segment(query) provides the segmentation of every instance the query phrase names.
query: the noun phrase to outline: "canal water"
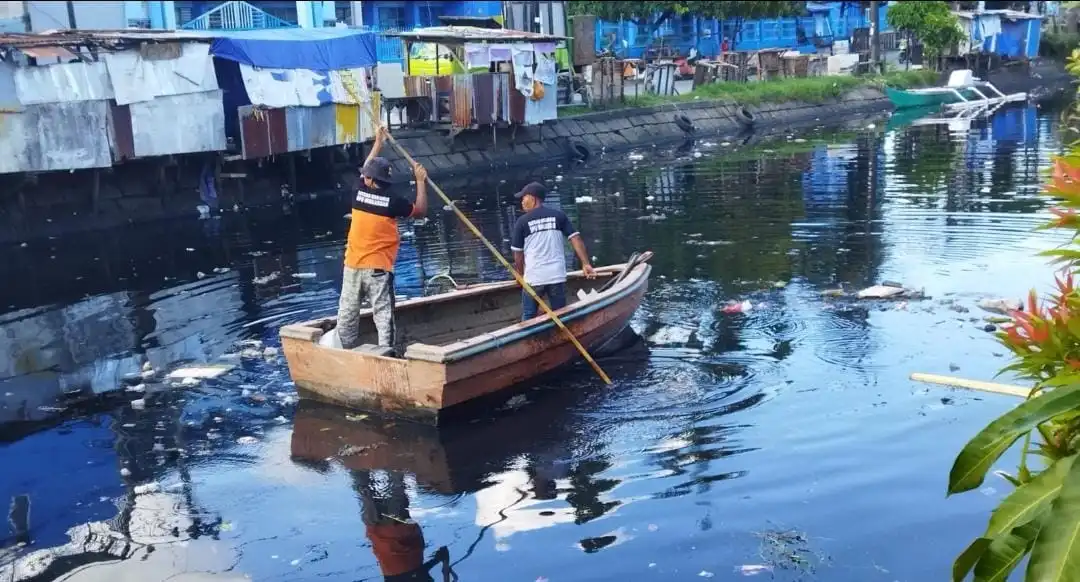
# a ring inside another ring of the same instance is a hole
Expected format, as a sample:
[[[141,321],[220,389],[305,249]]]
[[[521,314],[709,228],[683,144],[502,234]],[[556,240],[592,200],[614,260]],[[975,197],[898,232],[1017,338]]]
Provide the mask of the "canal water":
[[[600,362],[615,383],[605,388],[585,366],[529,388],[500,406],[439,431],[298,402],[275,333],[282,324],[335,313],[346,229],[346,201],[325,198],[205,220],[195,218],[18,244],[0,250],[0,503],[11,515],[0,527],[0,580],[377,580],[417,568],[442,546],[461,581],[693,580],[698,578],[855,581],[940,580],[1010,486],[994,476],[978,491],[946,500],[946,475],[965,440],[1013,403],[1006,398],[915,384],[907,376],[920,370],[989,380],[1007,361],[976,304],[984,298],[1015,297],[1050,281],[1050,267],[1032,255],[1061,241],[1033,229],[1047,217],[1040,172],[1060,148],[1056,110],[1014,108],[972,125],[905,126],[900,119],[857,120],[767,140],[712,140],[609,156],[595,168],[552,167],[479,179],[473,189],[452,192],[488,237],[507,251],[515,191],[532,177],[547,179],[600,265],[623,261],[634,251],[653,250],[651,288],[631,325],[641,341]],[[446,209],[435,204],[429,220],[404,226],[398,271],[399,295],[420,296],[433,275],[449,273],[459,284],[508,277]],[[224,362],[238,366],[226,375],[191,387],[144,383],[145,392],[130,392],[125,378],[148,367],[163,373],[190,362]],[[830,296],[829,289],[852,291],[887,280],[925,291],[928,299],[880,303]],[[749,310],[729,314],[728,302],[749,302]]]

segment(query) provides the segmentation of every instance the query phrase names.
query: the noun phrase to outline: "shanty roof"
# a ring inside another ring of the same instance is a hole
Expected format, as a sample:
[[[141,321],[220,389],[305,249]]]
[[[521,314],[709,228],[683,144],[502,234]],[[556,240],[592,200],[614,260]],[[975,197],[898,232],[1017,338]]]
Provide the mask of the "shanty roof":
[[[406,40],[425,42],[471,42],[494,43],[537,42],[551,42],[567,39],[563,36],[551,35],[508,29],[492,29],[464,26],[441,26],[416,29],[412,31],[395,33],[383,33],[387,36],[397,36]]]
[[[129,44],[135,42],[173,42],[210,41],[217,35],[203,31],[177,31],[134,29],[124,30],[55,30],[38,33],[12,33],[0,34],[0,47],[7,48],[55,47],[62,46],[92,45],[111,46]]]

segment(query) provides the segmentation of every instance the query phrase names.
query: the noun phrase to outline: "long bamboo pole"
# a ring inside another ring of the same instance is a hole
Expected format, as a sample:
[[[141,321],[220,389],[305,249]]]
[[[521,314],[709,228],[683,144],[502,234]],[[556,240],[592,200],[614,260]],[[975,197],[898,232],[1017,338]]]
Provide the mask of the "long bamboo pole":
[[[994,383],[948,376],[920,373],[911,373],[911,380],[954,387],[1014,396],[1023,398],[1027,398],[1031,394],[1031,389],[1017,386]]]
[[[452,210],[458,218],[487,248],[512,275],[516,281],[554,321],[594,370],[608,386],[612,383],[608,376],[569,329],[565,325],[545,301],[540,298],[535,291],[503,256],[433,180],[429,177],[426,182]],[[370,101],[366,102],[361,99],[356,91],[347,82],[343,84],[354,100],[365,105],[374,125],[377,119]],[[412,165],[418,164],[405,149],[387,132],[390,143],[401,156]],[[342,77],[351,81],[351,75],[344,71]]]

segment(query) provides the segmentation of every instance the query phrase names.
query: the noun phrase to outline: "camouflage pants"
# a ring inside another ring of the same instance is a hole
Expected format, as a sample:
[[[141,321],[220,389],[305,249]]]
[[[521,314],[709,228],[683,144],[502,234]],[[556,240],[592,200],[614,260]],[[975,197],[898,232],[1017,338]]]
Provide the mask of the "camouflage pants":
[[[373,308],[373,319],[378,335],[379,346],[395,347],[394,305],[395,297],[393,273],[379,269],[355,269],[345,266],[336,327],[343,349],[351,349],[359,346],[359,328],[361,305],[365,298]]]

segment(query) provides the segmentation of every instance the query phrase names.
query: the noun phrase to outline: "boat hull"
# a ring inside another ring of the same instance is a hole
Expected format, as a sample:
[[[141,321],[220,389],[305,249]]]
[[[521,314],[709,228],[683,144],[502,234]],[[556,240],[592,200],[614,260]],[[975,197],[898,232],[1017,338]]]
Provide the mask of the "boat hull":
[[[934,107],[958,101],[957,96],[947,93],[923,94],[914,93],[889,87],[885,87],[885,91],[887,96],[896,109],[921,108]]]
[[[401,416],[436,424],[443,411],[501,391],[583,359],[571,342],[547,315],[542,315],[527,322],[515,322],[443,345],[410,344],[403,358],[390,358],[357,351],[323,347],[317,342],[333,320],[324,320],[282,327],[282,348],[300,397],[352,408]],[[589,352],[600,349],[625,329],[648,289],[649,264],[639,264],[610,289],[556,311],[566,326]],[[456,307],[477,304],[490,310],[492,301],[483,295],[498,293],[518,295],[513,281],[470,292],[462,291],[412,301],[414,309],[433,309],[429,317],[468,317],[468,310],[458,310],[465,315],[454,315]],[[609,277],[619,273],[619,266],[605,268]],[[409,309],[406,301],[398,309]]]

